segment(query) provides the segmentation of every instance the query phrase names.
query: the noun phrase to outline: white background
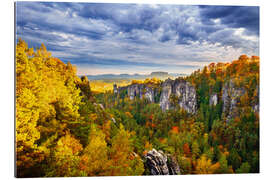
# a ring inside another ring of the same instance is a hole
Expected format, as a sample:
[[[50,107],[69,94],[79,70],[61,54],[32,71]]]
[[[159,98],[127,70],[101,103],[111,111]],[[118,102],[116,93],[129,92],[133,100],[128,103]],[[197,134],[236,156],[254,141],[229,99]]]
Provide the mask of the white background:
[[[245,5],[260,6],[260,63],[261,71],[260,78],[261,82],[260,87],[260,166],[260,174],[228,175],[196,175],[174,176],[162,176],[118,177],[108,177],[64,178],[56,178],[59,179],[106,179],[150,179],[158,179],[158,180],[166,178],[173,179],[243,179],[255,179],[260,178],[265,179],[270,177],[270,161],[269,157],[270,151],[270,138],[269,134],[270,130],[270,108],[269,104],[270,98],[270,60],[269,56],[270,52],[269,36],[270,32],[269,26],[270,18],[270,3],[266,0],[166,0],[102,0],[78,0],[81,2],[114,2],[129,3],[127,2],[138,3],[179,4],[212,5]],[[0,144],[0,179],[14,179],[14,109],[15,105],[14,100],[14,27],[14,0],[1,0],[0,11],[1,15],[0,28],[0,46],[1,44],[0,53],[0,68],[1,76],[0,87],[1,91],[0,95],[0,135],[1,139]],[[67,2],[71,0],[63,0]],[[77,2],[76,0],[72,2]]]

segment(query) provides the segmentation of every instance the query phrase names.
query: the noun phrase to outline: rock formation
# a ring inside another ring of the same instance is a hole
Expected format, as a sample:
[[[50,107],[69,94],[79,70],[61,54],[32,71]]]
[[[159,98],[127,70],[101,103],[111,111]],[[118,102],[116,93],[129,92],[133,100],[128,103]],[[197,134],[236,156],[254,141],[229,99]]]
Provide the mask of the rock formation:
[[[144,95],[146,99],[148,99],[152,104],[154,102],[154,98],[156,94],[154,88],[153,88],[146,86],[145,89],[145,94]]]
[[[242,87],[237,87],[233,81],[232,79],[225,83],[222,89],[222,95],[223,107],[222,111],[225,117],[227,122],[231,119],[235,117],[239,114],[239,110],[238,105],[240,102],[240,98],[246,93],[246,89]]]
[[[159,152],[154,149],[153,149],[147,153],[146,156],[146,166],[149,170],[151,175],[169,175],[169,171],[167,165],[167,156],[162,153],[164,152],[160,151]]]
[[[117,94],[118,93],[118,89],[116,84],[113,85],[113,90],[114,94]]]
[[[172,175],[179,175],[180,173],[180,168],[176,159],[174,156],[168,155],[169,162],[168,160],[167,165],[169,170],[169,174]]]
[[[169,154],[168,156],[161,151],[162,150],[157,151],[156,149],[153,149],[147,153],[145,157],[146,159],[146,166],[149,170],[151,175],[175,175],[180,174],[180,170],[178,164],[175,159],[176,158],[172,158]],[[168,161],[168,158],[170,158],[170,161]]]
[[[257,84],[256,89],[256,93],[255,98],[256,100],[253,105],[252,108],[255,113],[259,113],[260,108],[259,107],[259,90],[260,92],[259,87]]]
[[[130,86],[116,88],[118,87],[114,85],[114,93],[119,93],[125,89],[127,89],[127,91],[128,97],[132,100],[136,98],[134,97],[137,97],[141,99],[144,97],[146,99],[151,103],[160,103],[160,106],[162,110],[167,110],[173,108],[173,105],[170,100],[171,96],[171,95],[175,95],[178,99],[178,100],[177,104],[188,112],[191,113],[195,113],[197,104],[196,99],[196,91],[194,86],[193,86],[188,82],[182,79],[170,80],[172,79],[167,79],[167,80],[163,82],[160,86],[153,86],[150,84],[137,84],[139,83],[128,85]],[[161,93],[160,98],[154,98],[158,96],[159,89],[161,89]]]
[[[142,99],[142,97],[145,86],[144,84],[131,84],[130,86],[129,84],[127,91],[128,89],[128,95],[131,100],[132,100],[136,97],[140,97],[138,98]]]
[[[193,86],[188,82],[182,79],[170,80],[172,79],[166,79],[161,85],[157,86],[152,86],[149,84],[132,84],[128,86],[124,87],[118,87],[114,86],[114,93],[119,93],[126,89],[128,97],[132,100],[136,97],[141,99],[143,98],[147,99],[151,103],[159,103],[162,110],[166,110],[174,108],[174,104],[171,99],[173,95],[175,97],[178,105],[189,113],[195,114],[197,110],[196,90],[194,86]],[[221,99],[218,98],[218,94],[216,93],[211,94],[209,100],[209,106],[215,106],[219,103],[217,102],[222,100],[223,104],[223,114],[228,121],[236,116],[239,112],[238,104],[240,103],[240,98],[248,91],[243,87],[239,87],[235,85],[233,79],[232,79],[224,83],[222,90],[222,95]],[[257,85],[256,92],[256,99],[258,99],[256,102],[252,102],[252,108],[254,112],[259,112],[259,87]],[[158,92],[161,92],[160,97],[157,98]]]
[[[135,83],[137,84],[132,84],[125,87],[118,87],[118,89],[116,85],[114,85],[114,90],[112,91],[116,94],[119,93],[124,90],[127,90],[127,94],[129,98],[130,99],[132,100],[136,98],[136,97],[142,99],[143,97],[149,101],[150,103],[154,103],[155,101],[155,96],[156,96],[158,91],[157,90],[158,87],[154,87],[149,85],[150,84],[141,84]]]
[[[166,110],[170,109],[170,97],[172,93],[172,88],[173,90],[172,86],[174,81],[170,79],[167,79],[166,81],[162,83],[162,91],[160,99],[160,105],[162,110]]]
[[[213,93],[215,94],[210,95],[209,104],[211,106],[216,106],[218,102],[218,97],[217,93]]]
[[[175,95],[178,99],[178,103],[180,107],[184,109],[188,112],[191,113],[195,113],[196,111],[197,102],[196,99],[196,91],[194,86],[193,86],[188,82],[182,79],[170,80],[172,79],[168,79],[163,83],[162,84],[162,91],[160,99],[160,105],[162,109],[163,110],[167,110],[173,107],[173,106],[170,100],[171,95]]]

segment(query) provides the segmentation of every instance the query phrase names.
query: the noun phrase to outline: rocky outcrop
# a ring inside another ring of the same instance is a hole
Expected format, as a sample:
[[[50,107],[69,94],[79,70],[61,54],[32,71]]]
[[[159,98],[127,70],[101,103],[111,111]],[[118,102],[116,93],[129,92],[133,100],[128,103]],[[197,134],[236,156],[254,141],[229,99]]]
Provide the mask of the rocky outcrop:
[[[105,109],[103,105],[99,103],[100,104],[94,103],[93,104],[97,107],[98,105],[100,109],[101,108],[102,110],[106,110]]]
[[[127,88],[129,98],[132,100],[136,97],[139,97],[141,99],[144,97],[146,99],[151,103],[155,102],[154,101],[154,98],[156,94],[156,89],[147,85],[148,84],[132,84],[131,86],[130,84]]]
[[[170,155],[168,156],[162,152],[161,150],[157,151],[156,149],[153,149],[147,153],[145,157],[146,159],[146,166],[149,170],[151,175],[175,175],[180,174],[180,169],[174,157],[173,159]],[[171,159],[168,162],[168,157]]]
[[[142,84],[136,83],[137,84],[132,84],[125,87],[118,87],[118,89],[116,85],[114,85],[114,90],[112,91],[116,94],[119,93],[124,90],[127,90],[127,94],[129,98],[130,99],[132,100],[136,98],[136,97],[142,99],[143,97],[149,101],[151,103],[153,103],[155,101],[155,97],[157,94],[157,87],[154,87],[150,85],[146,84]]]
[[[169,175],[169,170],[167,164],[167,157],[168,156],[164,155],[162,151],[159,151],[159,152],[154,149],[153,149],[147,153],[146,156],[146,166],[149,170],[151,175]]]
[[[196,99],[196,91],[194,86],[193,86],[188,82],[182,79],[170,80],[172,79],[167,79],[163,84],[162,82],[162,87],[160,101],[160,105],[162,109],[163,110],[167,110],[171,108],[174,106],[170,99],[173,94],[177,99],[177,104],[188,112],[191,113],[195,113],[197,104]]]
[[[132,100],[136,97],[139,97],[141,99],[143,98],[143,94],[145,93],[143,93],[145,86],[144,88],[144,84],[131,84],[133,85],[129,85],[128,88],[128,95],[131,100]]]
[[[259,87],[257,84],[256,89],[256,93],[254,94],[256,94],[254,99],[257,101],[253,102],[253,104],[252,108],[255,113],[259,113],[260,108],[259,107],[259,90],[260,92]]]
[[[115,84],[113,92],[119,94],[122,90],[127,90],[127,94],[130,99],[132,100],[136,98],[136,97],[141,99],[143,98],[147,99],[150,103],[160,103],[160,106],[162,110],[167,110],[175,107],[174,106],[174,105],[171,101],[171,96],[174,95],[177,99],[177,103],[180,107],[184,109],[189,113],[195,113],[197,104],[196,99],[196,91],[194,86],[193,86],[188,82],[182,79],[170,80],[172,79],[168,79],[161,84],[161,85],[141,84],[138,83],[129,85],[130,86],[116,88],[118,87]],[[156,98],[159,93],[160,97]],[[161,95],[160,93],[161,90]]]
[[[216,106],[218,102],[218,97],[217,93],[213,93],[215,94],[210,95],[209,104],[211,106]]]
[[[167,165],[169,170],[169,174],[172,175],[179,175],[180,173],[180,168],[176,159],[174,156],[168,155],[168,158],[169,162],[168,160]]]
[[[178,81],[175,81],[175,85],[173,88],[174,91],[177,97],[179,97],[179,103],[180,107],[184,109],[188,112],[191,113],[195,113],[196,111],[196,107],[197,103],[196,98],[196,92],[195,87],[190,84],[189,82],[182,80]]]
[[[168,79],[163,83],[162,84],[162,91],[160,99],[160,106],[162,110],[166,110],[170,109],[171,105],[170,100],[171,93],[172,94],[174,81],[170,79]]]
[[[148,99],[152,104],[154,102],[154,98],[156,94],[155,90],[153,90],[155,89],[147,86],[145,88],[145,94],[144,95],[146,99]]]
[[[118,93],[118,89],[116,84],[113,85],[113,90],[114,94],[117,94]]]
[[[111,119],[115,125],[116,121],[114,117],[112,117]]]
[[[222,89],[222,96],[223,106],[223,110],[222,110],[227,122],[231,119],[235,117],[239,114],[239,110],[238,105],[240,102],[240,98],[246,93],[246,89],[242,87],[236,87],[236,86],[233,81],[234,80],[229,80],[231,81],[226,82],[223,88]]]

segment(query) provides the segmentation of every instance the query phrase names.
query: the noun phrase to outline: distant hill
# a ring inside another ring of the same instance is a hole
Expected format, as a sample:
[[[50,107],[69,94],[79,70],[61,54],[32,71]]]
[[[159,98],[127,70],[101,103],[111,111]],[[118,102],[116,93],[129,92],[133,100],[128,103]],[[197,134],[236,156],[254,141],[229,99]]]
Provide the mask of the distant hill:
[[[92,75],[87,75],[88,79],[91,80],[106,80],[111,79],[109,80],[126,79],[130,79],[128,80],[135,79],[139,80],[142,79],[151,78],[155,77],[161,79],[167,79],[168,77],[172,78],[176,78],[180,76],[186,76],[186,74],[171,73],[159,71],[160,72],[152,72],[149,74],[136,74],[138,73],[132,74],[118,74],[120,75],[114,74],[110,74]]]
[[[169,76],[169,73],[167,72],[153,72],[149,75],[152,76]]]

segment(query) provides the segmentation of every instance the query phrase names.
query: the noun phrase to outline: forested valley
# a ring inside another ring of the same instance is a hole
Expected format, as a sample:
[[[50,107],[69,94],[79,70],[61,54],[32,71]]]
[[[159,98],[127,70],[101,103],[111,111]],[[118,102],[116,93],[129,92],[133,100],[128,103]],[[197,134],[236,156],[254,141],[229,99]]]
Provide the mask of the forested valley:
[[[183,174],[213,174],[236,173],[259,173],[259,57],[243,55],[229,63],[213,63],[194,72],[190,75],[172,80],[168,79],[163,81],[156,78],[141,80],[133,80],[129,85],[121,87],[115,86],[114,90],[102,92],[91,91],[91,84],[86,76],[80,77],[76,76],[76,67],[69,63],[65,64],[60,59],[53,57],[43,44],[37,49],[29,48],[26,42],[20,39],[16,46],[16,140],[15,144],[16,154],[16,177],[64,177],[87,176],[117,176]]]

